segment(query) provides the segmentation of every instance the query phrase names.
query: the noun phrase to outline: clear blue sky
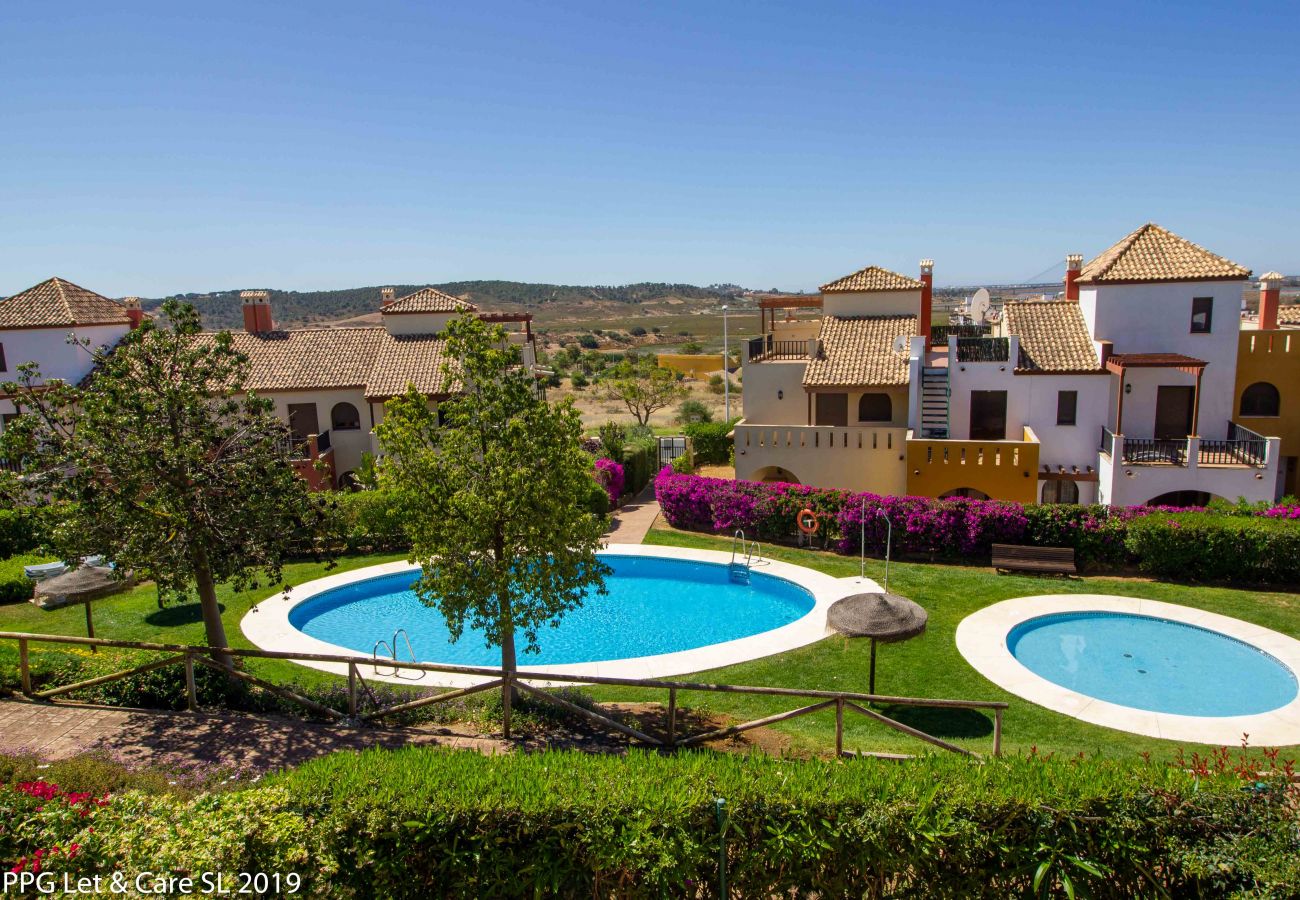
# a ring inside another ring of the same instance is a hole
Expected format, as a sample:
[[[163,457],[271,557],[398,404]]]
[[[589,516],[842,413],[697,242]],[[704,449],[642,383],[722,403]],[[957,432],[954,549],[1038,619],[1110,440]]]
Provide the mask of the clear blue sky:
[[[56,273],[112,296],[260,286],[296,289],[485,278],[582,283],[664,280],[805,289],[870,263],[912,272],[921,256],[934,256],[938,284],[1025,279],[1076,251],[1090,256],[1150,219],[1255,269],[1300,272],[1300,21],[1293,4],[999,4],[684,2],[643,3],[117,3],[12,1],[0,10],[0,294],[9,294]]]

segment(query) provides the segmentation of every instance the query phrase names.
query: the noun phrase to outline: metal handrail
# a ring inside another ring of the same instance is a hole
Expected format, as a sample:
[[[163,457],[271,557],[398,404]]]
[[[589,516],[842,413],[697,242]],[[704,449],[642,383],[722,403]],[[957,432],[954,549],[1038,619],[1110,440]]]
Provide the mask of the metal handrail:
[[[686,682],[663,679],[639,679],[592,675],[573,675],[393,660],[393,668],[476,676],[489,679],[483,683],[371,710],[358,718],[369,720],[500,687],[508,691],[512,686],[648,744],[670,748],[694,745],[832,707],[836,708],[836,750],[842,750],[843,710],[854,711],[899,732],[950,751],[974,757],[978,754],[859,705],[880,705],[987,710],[994,714],[993,756],[1000,755],[1004,711],[1010,707],[1007,702],[904,697],[844,691]],[[84,687],[130,676],[138,672],[180,663],[186,667],[188,707],[197,708],[193,665],[204,665],[260,687],[334,720],[357,716],[358,687],[365,687],[358,668],[375,660],[366,657],[248,648],[225,648],[0,631],[0,640],[18,641],[21,692],[25,697],[46,699]],[[28,645],[33,642],[167,652],[179,655],[81,683],[35,692],[32,687]],[[668,690],[668,726],[665,738],[650,736],[611,718],[547,693],[529,682],[602,685]],[[678,690],[812,699],[817,702],[794,710],[698,734],[678,738],[675,727]],[[239,670],[226,669],[214,656],[329,663],[347,666],[349,714],[344,714],[290,690]],[[508,718],[503,729],[509,737]]]

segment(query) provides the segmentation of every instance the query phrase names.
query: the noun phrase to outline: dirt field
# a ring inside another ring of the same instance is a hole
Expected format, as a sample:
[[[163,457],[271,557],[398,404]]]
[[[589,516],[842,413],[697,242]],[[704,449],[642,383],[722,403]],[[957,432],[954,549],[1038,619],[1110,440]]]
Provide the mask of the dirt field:
[[[608,421],[616,421],[628,424],[635,424],[635,419],[621,403],[599,399],[599,388],[595,385],[579,390],[572,389],[569,380],[565,379],[561,388],[547,388],[547,398],[555,402],[566,397],[572,397],[582,416],[584,426],[593,429]],[[724,398],[722,394],[712,394],[706,381],[689,381],[685,382],[689,391],[689,398],[701,401],[712,411],[715,421],[722,421],[724,417]],[[678,400],[666,409],[653,413],[649,425],[666,433],[677,433],[676,408],[682,401]],[[741,393],[733,390],[731,398],[731,413],[733,418],[741,416]]]

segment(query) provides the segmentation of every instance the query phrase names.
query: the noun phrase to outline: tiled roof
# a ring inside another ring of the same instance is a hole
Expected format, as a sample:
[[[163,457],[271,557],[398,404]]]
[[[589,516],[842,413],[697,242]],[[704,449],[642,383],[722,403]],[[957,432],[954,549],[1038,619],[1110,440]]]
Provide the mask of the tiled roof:
[[[826,316],[822,321],[820,336],[821,350],[818,358],[808,361],[802,384],[808,387],[826,386],[899,385],[908,383],[908,360],[907,343],[896,340],[901,336],[906,338],[917,334],[917,316],[848,317]],[[895,349],[897,343],[902,343],[902,350]]]
[[[1004,334],[1019,336],[1020,344],[1017,371],[1074,373],[1100,371],[1099,360],[1079,304],[1072,301],[1008,301],[1003,308]]]
[[[443,371],[445,340],[435,335],[390,335],[383,327],[297,329],[256,334],[232,332],[233,346],[249,358],[250,370],[244,386],[258,392],[352,388],[362,388],[368,399],[379,400],[401,394],[411,382],[423,393],[434,395],[449,393]],[[215,335],[203,334],[199,340],[211,340]]]
[[[54,277],[0,302],[0,329],[113,324],[129,324],[126,308],[122,304],[59,278]]]
[[[924,287],[921,282],[895,272],[876,266],[869,266],[851,274],[821,286],[820,291],[824,293],[847,292],[864,292],[920,290]]]
[[[1149,223],[1136,230],[1083,266],[1077,282],[1091,284],[1245,279],[1251,275],[1250,270],[1211,252],[1153,223]]]
[[[1295,325],[1300,325],[1300,305],[1281,305],[1278,309],[1278,320],[1279,324]]]
[[[473,304],[430,287],[425,287],[382,308],[381,312],[386,315],[396,313],[453,313],[467,311],[474,311],[478,308]]]

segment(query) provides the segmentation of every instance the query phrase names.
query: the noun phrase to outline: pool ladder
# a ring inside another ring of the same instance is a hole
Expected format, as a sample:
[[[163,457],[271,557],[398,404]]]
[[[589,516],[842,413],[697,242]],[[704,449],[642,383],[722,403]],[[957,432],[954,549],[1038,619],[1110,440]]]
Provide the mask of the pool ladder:
[[[410,662],[418,662],[416,657],[406,629],[400,628],[394,632],[391,642],[382,639],[376,642],[372,655],[372,665],[375,674],[380,674],[379,651],[381,647],[387,649],[388,657],[394,662],[398,661],[397,649],[399,635],[404,640]],[[396,666],[392,666],[392,676],[414,680],[423,679],[425,671],[418,671],[413,675],[403,675],[403,670]]]
[[[733,536],[731,559],[729,563],[729,578],[733,583],[750,584],[750,571],[756,560],[761,560],[761,544],[757,541],[747,542],[743,529],[737,529]]]

